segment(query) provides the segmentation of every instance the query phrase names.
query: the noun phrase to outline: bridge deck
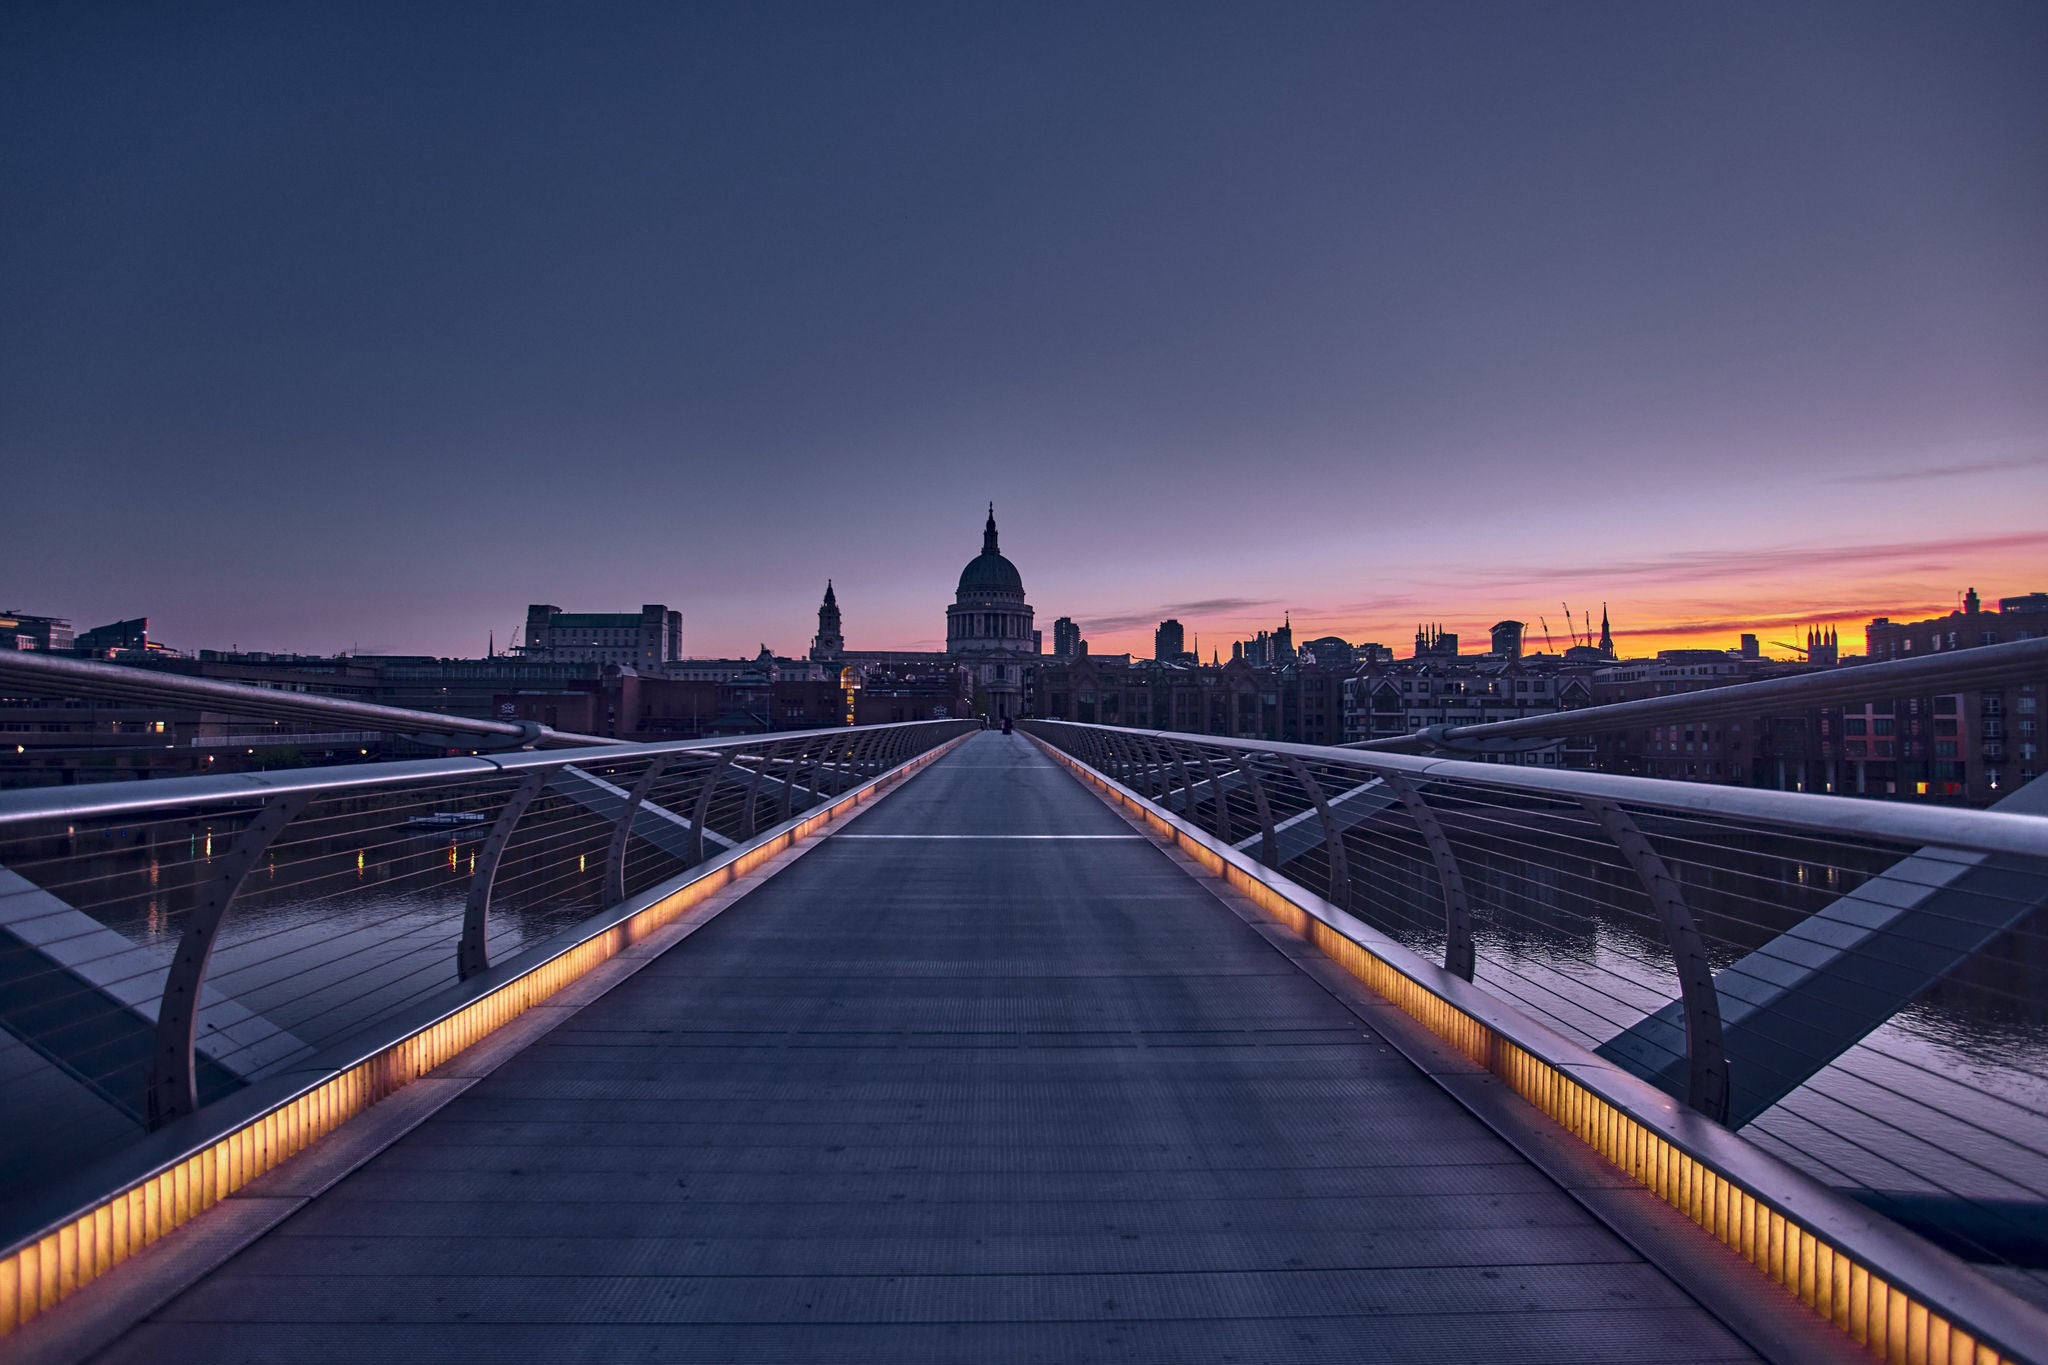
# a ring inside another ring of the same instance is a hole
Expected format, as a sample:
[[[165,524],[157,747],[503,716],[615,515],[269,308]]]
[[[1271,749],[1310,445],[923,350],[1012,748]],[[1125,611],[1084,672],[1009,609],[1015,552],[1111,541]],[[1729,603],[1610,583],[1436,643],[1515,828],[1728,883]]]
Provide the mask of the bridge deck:
[[[513,1357],[715,1360],[1710,1360],[1751,1358],[1739,1342],[1190,877],[1020,738],[987,734],[968,744],[524,1053],[113,1346],[118,1361]]]

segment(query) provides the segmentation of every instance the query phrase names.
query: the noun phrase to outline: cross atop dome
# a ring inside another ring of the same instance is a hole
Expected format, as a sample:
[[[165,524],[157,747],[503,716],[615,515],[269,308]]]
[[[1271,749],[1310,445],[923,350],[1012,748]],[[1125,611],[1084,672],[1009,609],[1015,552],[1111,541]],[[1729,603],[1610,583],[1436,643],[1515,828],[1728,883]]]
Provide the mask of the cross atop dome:
[[[984,541],[982,553],[986,555],[995,555],[999,553],[997,528],[991,500],[989,505],[984,534]]]

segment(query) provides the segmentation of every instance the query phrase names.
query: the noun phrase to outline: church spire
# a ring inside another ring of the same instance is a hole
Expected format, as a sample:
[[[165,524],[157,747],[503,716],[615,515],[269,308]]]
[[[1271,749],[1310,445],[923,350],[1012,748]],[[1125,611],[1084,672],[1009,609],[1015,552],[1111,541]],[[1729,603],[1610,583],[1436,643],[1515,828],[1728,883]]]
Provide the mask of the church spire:
[[[811,642],[810,658],[815,662],[837,661],[844,651],[841,614],[832,582],[830,578],[818,612],[818,632]]]
[[[1612,638],[1607,604],[1603,601],[1602,631],[1599,643],[1599,648],[1602,654],[1611,659],[1614,655],[1614,646]]]
[[[991,555],[999,554],[997,528],[991,501],[984,533],[983,553]]]

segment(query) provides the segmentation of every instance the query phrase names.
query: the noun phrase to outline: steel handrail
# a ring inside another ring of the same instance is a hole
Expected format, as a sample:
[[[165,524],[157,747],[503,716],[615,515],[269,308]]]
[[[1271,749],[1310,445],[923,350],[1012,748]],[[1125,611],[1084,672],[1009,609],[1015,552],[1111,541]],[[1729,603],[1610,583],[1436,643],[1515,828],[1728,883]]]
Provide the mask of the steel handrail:
[[[581,748],[505,752],[472,756],[203,775],[137,782],[106,782],[67,787],[0,790],[0,828],[43,820],[79,820],[149,811],[263,801],[291,793],[330,794],[364,789],[414,786],[596,762],[612,762],[698,750],[757,747],[779,741],[834,733],[857,734],[906,729],[933,722],[905,721],[870,726],[765,732],[746,736],[644,743],[608,743]]]
[[[1336,747],[1031,719],[1029,726],[1059,726],[1111,736],[1142,737],[1198,744],[1248,754],[1288,755],[1375,772],[1397,772],[1415,779],[1465,782],[1574,802],[1592,798],[1684,815],[1757,822],[1828,835],[2048,859],[2048,817],[2008,812],[1922,806],[1838,796],[1713,785],[1564,769],[1546,769]]]
[[[0,654],[0,688],[20,687],[47,696],[86,697],[152,705],[191,706],[232,715],[275,720],[350,720],[380,732],[437,741],[457,738],[489,748],[576,745],[610,745],[622,742],[605,737],[557,731],[537,723],[495,721],[372,703],[319,694],[288,691],[110,663],[20,652]]]

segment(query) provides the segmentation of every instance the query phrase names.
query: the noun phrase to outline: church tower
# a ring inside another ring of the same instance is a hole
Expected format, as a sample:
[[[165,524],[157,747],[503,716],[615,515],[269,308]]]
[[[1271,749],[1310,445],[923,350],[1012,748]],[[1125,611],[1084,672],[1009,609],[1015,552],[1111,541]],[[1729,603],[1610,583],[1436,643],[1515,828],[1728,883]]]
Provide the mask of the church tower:
[[[1615,658],[1615,652],[1608,612],[1607,604],[1603,602],[1602,630],[1598,646],[1602,655],[1610,659]]]
[[[844,651],[844,642],[841,630],[841,616],[832,583],[830,578],[818,613],[818,632],[812,641],[809,657],[813,662],[830,662],[838,660]]]

